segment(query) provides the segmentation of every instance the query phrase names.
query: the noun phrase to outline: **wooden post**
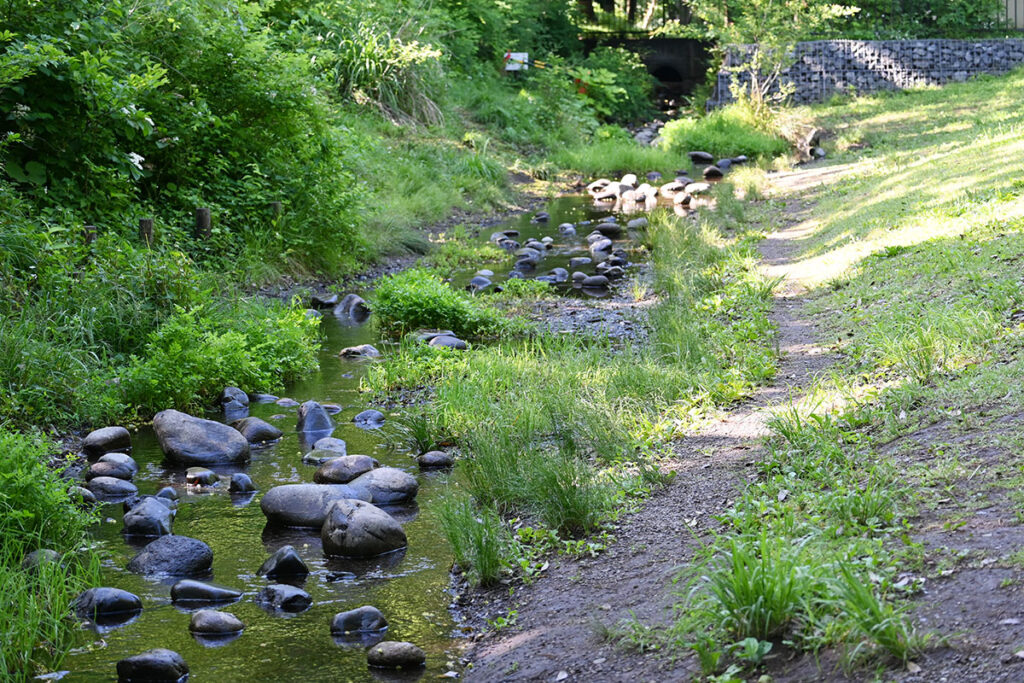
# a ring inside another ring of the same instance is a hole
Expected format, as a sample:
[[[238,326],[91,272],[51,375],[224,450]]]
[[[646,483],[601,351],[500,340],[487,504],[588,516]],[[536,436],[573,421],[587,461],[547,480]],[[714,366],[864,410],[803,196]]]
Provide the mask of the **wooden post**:
[[[94,225],[84,225],[82,232],[84,243],[85,245],[89,245],[93,243],[97,236],[97,227]]]
[[[195,227],[195,237],[201,239],[208,239],[211,235],[211,212],[210,208],[198,207],[195,213],[196,220]]]
[[[139,220],[139,226],[138,230],[140,239],[149,249],[152,245],[154,234],[154,218],[143,218]]]

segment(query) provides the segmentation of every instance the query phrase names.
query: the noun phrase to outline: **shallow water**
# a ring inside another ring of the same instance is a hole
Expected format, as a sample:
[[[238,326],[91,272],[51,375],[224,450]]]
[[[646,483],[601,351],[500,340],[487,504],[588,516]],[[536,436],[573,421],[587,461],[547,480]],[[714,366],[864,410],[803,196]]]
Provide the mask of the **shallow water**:
[[[207,580],[245,591],[241,601],[220,608],[242,619],[246,629],[240,637],[212,648],[193,639],[188,630],[190,612],[171,605],[169,594],[175,580],[149,580],[123,569],[141,546],[130,546],[121,534],[121,504],[106,504],[94,536],[105,554],[102,584],[122,588],[141,596],[145,611],[130,623],[98,631],[82,630],[80,645],[65,661],[69,681],[109,681],[116,678],[116,662],[154,647],[169,648],[181,654],[191,669],[191,681],[324,681],[411,680],[407,677],[367,669],[363,647],[335,642],[330,633],[330,621],[335,613],[368,604],[380,608],[390,623],[387,640],[408,640],[427,651],[427,669],[411,678],[432,678],[457,667],[458,627],[449,611],[449,569],[453,559],[437,518],[438,502],[458,485],[456,473],[419,473],[412,455],[389,447],[381,433],[354,426],[351,417],[370,406],[357,389],[369,362],[339,359],[337,352],[344,347],[370,342],[387,352],[371,322],[361,326],[342,323],[328,313],[321,322],[325,339],[318,372],[288,388],[287,397],[342,405],[333,436],[346,440],[349,453],[370,454],[383,464],[404,469],[419,477],[420,487],[417,506],[391,511],[403,522],[409,541],[408,549],[368,563],[325,559],[316,530],[270,529],[258,505],[261,494],[277,484],[311,482],[315,467],[300,462],[305,450],[295,430],[296,408],[252,403],[250,413],[280,427],[286,434],[276,445],[253,450],[251,462],[244,468],[260,490],[251,499],[228,494],[226,482],[232,470],[218,470],[224,478],[220,486],[198,489],[185,486],[183,469],[167,469],[153,432],[148,426],[133,435],[133,455],[141,468],[135,479],[141,495],[154,493],[169,484],[181,494],[173,532],[205,541],[214,550],[213,573]],[[563,198],[549,204],[550,222],[534,224],[529,214],[481,232],[482,242],[495,230],[519,229],[518,241],[551,235],[556,242],[532,275],[542,275],[555,266],[565,267],[570,257],[587,254],[585,237],[591,228],[579,225],[576,237],[559,236],[558,223],[592,221],[610,214],[580,198]],[[252,598],[268,581],[255,573],[267,556],[286,543],[294,546],[312,572],[301,585],[315,600],[309,611],[294,615],[267,613]],[[495,271],[494,282],[501,283],[515,259],[510,253],[506,263],[480,265]],[[465,285],[477,268],[470,268],[452,277],[454,286]],[[593,263],[582,270],[593,274]]]

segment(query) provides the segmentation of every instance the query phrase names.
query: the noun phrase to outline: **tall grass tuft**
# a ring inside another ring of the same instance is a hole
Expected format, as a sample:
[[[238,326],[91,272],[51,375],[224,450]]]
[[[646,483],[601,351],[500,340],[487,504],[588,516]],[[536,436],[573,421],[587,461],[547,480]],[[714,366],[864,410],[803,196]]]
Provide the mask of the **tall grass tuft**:
[[[477,508],[469,498],[447,499],[440,509],[440,519],[443,531],[451,546],[456,562],[472,582],[479,585],[491,585],[499,579],[504,566],[503,551],[508,542],[509,535],[508,530],[498,514],[490,507]]]
[[[868,582],[844,565],[840,565],[839,588],[846,613],[854,628],[865,640],[854,648],[849,658],[855,659],[861,654],[865,643],[880,649],[889,656],[904,663],[924,649],[930,639],[929,635],[918,633],[892,604],[879,597]]]

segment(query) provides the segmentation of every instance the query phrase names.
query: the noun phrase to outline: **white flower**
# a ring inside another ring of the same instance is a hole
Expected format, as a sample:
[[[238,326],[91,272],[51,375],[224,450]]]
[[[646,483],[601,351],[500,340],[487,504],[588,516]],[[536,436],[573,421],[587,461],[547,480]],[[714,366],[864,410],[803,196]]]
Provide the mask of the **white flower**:
[[[144,157],[136,153],[133,152],[128,154],[129,161],[134,165],[137,169],[142,170],[142,162],[144,161]]]

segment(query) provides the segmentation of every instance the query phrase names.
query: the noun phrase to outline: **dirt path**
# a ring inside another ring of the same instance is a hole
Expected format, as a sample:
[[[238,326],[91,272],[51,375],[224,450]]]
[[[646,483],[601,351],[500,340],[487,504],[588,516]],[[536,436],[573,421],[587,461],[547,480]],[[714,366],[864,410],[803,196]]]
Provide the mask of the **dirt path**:
[[[802,290],[793,281],[783,281],[773,311],[781,357],[775,382],[758,390],[750,400],[696,434],[675,444],[676,456],[670,466],[678,472],[668,487],[649,498],[642,510],[621,521],[615,533],[617,540],[596,559],[556,558],[543,579],[518,591],[510,608],[517,611],[517,626],[485,635],[468,654],[473,663],[464,676],[467,681],[652,681],[687,680],[697,672],[694,662],[624,650],[600,638],[602,630],[634,617],[644,624],[667,624],[672,620],[672,579],[716,523],[712,517],[727,508],[739,488],[749,477],[748,468],[757,459],[771,409],[790,402],[831,364],[830,355],[816,345],[816,328],[803,314]],[[797,250],[798,231],[782,228],[760,244],[765,271],[783,277]],[[799,205],[786,212],[796,219]]]

